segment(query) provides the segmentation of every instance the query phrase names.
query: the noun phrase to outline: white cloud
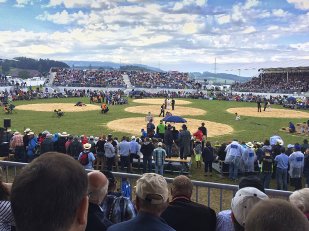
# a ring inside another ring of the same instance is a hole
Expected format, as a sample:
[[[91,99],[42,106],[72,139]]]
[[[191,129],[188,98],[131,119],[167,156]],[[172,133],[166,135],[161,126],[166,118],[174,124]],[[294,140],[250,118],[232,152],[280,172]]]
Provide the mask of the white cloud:
[[[248,10],[249,9],[253,8],[259,5],[259,0],[247,0],[244,5],[244,9]]]
[[[173,8],[174,11],[178,11],[184,9],[186,7],[191,6],[195,6],[202,7],[206,5],[207,4],[207,0],[184,0],[181,2],[176,2]]]
[[[297,49],[297,50],[309,52],[309,42],[305,42],[307,43],[301,43],[291,44],[290,47]]]
[[[216,19],[217,21],[220,25],[229,23],[231,20],[231,16],[229,15],[218,15],[220,16],[216,16]]]
[[[0,0],[0,3],[4,3],[8,0]]]
[[[290,14],[288,12],[281,9],[274,9],[273,11],[272,9],[272,14],[277,17],[286,17]]]
[[[24,7],[24,6],[29,4],[33,5],[33,1],[31,0],[16,0],[16,4],[13,6],[18,7]]]
[[[116,0],[112,1],[106,0],[50,0],[48,5],[46,6],[53,7],[54,7],[62,5],[67,8],[86,8],[90,7],[91,8],[108,8],[114,6],[118,1],[122,1],[120,0]]]
[[[85,19],[86,17],[87,19],[87,15],[85,15],[82,11],[78,11],[77,13],[70,14],[65,10],[61,11],[63,12],[58,12],[54,14],[50,14],[45,11],[43,15],[41,15],[37,16],[37,19],[44,21],[50,21],[56,24],[70,24],[70,23]]]
[[[272,25],[268,27],[267,30],[270,31],[274,31],[279,30],[279,26],[275,25]]]
[[[295,5],[295,8],[303,10],[309,10],[309,1],[307,0],[287,0],[288,3]]]
[[[255,27],[251,26],[247,27],[242,31],[242,33],[247,34],[253,33],[257,31],[256,30]]]

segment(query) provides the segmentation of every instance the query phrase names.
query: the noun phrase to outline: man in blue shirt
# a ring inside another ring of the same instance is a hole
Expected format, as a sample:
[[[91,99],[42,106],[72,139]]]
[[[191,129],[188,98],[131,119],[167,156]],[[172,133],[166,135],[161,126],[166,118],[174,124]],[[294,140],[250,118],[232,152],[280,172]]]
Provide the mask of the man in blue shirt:
[[[146,173],[137,181],[136,188],[136,207],[138,211],[138,215],[134,218],[130,220],[113,225],[109,227],[107,231],[125,231],[129,230],[150,231],[176,231],[166,223],[160,216],[165,209],[168,205],[168,186],[166,181],[163,176],[157,174],[151,173]]]
[[[234,140],[233,142],[226,147],[225,152],[227,153],[226,156],[225,162],[229,164],[229,178],[233,180],[236,180],[238,177],[238,172],[241,158],[242,154],[244,151],[243,147],[236,141],[238,140]]]
[[[130,172],[129,164],[130,162],[129,155],[130,157],[130,144],[125,136],[123,136],[122,140],[119,145],[119,151],[121,166],[121,171],[125,171],[124,170],[125,165],[127,167],[127,171]]]
[[[280,152],[282,153],[275,157],[275,161],[277,164],[276,173],[277,189],[280,190],[287,190],[287,172],[288,168],[289,158],[285,153],[285,148],[283,147],[281,147]]]

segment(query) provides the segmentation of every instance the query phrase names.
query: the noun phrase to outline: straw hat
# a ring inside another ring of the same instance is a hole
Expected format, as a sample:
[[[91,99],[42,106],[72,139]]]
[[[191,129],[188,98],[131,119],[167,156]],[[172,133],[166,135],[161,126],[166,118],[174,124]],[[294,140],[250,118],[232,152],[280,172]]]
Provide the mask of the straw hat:
[[[250,148],[253,148],[254,146],[252,142],[248,142],[247,144],[246,142],[246,146]]]
[[[65,137],[69,136],[70,135],[66,132],[62,132],[60,135],[60,136]]]
[[[83,147],[85,150],[89,150],[91,148],[91,144],[87,143],[83,145]]]

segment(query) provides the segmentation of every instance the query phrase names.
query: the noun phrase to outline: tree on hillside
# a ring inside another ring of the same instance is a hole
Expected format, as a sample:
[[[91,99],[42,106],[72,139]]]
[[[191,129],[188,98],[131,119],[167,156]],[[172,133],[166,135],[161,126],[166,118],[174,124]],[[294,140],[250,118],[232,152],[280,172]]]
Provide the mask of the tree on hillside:
[[[8,61],[6,60],[3,61],[1,67],[2,65],[2,70],[3,74],[8,74],[10,70],[10,65]]]
[[[18,72],[18,77],[22,79],[26,79],[31,78],[30,73],[28,71],[24,70]]]

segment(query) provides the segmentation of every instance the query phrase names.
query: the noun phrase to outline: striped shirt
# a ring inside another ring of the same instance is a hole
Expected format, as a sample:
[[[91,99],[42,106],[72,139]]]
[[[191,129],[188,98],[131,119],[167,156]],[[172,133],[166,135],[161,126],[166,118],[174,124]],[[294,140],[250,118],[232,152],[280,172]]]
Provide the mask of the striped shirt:
[[[15,226],[14,218],[12,212],[11,208],[11,204],[10,201],[0,201],[0,231],[9,231],[11,230],[11,226]]]
[[[160,166],[164,165],[164,161],[166,156],[166,152],[163,148],[159,147],[155,149],[154,148],[153,154],[153,158],[155,162],[155,165]]]

